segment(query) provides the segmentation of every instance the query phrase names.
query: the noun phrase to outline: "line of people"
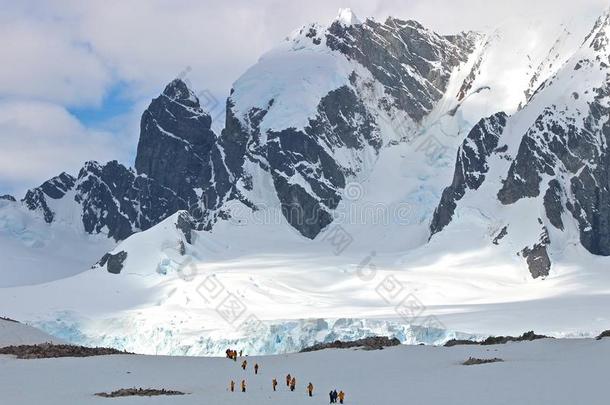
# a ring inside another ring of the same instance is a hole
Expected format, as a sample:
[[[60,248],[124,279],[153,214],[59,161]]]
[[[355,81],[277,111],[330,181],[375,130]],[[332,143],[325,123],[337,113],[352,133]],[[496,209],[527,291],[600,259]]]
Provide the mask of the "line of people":
[[[246,361],[248,360],[244,360],[242,363],[241,368],[245,371],[247,367],[248,362]],[[258,363],[255,363],[254,367],[255,375],[257,375],[259,370],[259,366]]]
[[[230,349],[230,348],[226,350],[226,357],[232,360],[237,361],[237,356],[242,357],[243,353],[244,352],[240,350],[239,352],[236,350]]]
[[[338,393],[336,389],[333,390],[329,392],[330,402],[331,403],[337,403],[337,400],[339,400],[339,403],[342,404],[344,403],[345,395],[344,391],[340,390]]]
[[[244,379],[242,379],[241,384],[241,392],[246,392],[246,380]],[[233,392],[235,391],[235,382],[232,380],[231,379],[229,386],[230,391]]]
[[[345,393],[341,389],[339,392],[335,389],[329,392],[330,403],[338,403],[343,404],[345,399]],[[286,385],[293,393],[296,389],[296,377],[289,373],[286,377]],[[226,352],[227,358],[236,361],[238,355],[242,356],[242,351],[237,352],[237,350],[227,349]],[[313,397],[314,387],[310,381],[306,387],[306,390],[309,397]],[[245,379],[242,379],[240,386],[241,392],[245,393],[247,388],[247,384]],[[274,392],[277,390],[278,382],[276,378],[272,378],[272,388]],[[229,386],[231,392],[235,392],[235,381],[231,380]],[[248,360],[243,360],[241,367],[244,372],[247,368],[248,364]],[[259,369],[259,364],[255,362],[254,369],[255,375],[258,375]]]

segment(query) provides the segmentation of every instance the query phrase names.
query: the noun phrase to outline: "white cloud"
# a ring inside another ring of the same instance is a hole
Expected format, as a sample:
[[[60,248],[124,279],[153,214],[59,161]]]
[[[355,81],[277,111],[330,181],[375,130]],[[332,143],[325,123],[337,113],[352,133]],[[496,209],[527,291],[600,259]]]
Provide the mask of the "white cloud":
[[[83,126],[61,106],[43,102],[0,102],[0,193],[10,191],[22,196],[26,188],[40,184],[47,179],[64,171],[76,175],[85,160],[96,160],[105,161],[123,157],[124,151],[121,150],[121,143],[110,133],[89,130]]]
[[[75,1],[69,0],[44,3],[36,1],[10,2],[0,0],[0,50],[7,63],[0,65],[0,95],[27,97],[57,102],[63,105],[98,102],[113,80],[127,83],[127,93],[136,100],[158,93],[169,80],[188,66],[192,67],[191,79],[196,88],[210,90],[221,99],[225,97],[233,81],[266,50],[274,45],[295,28],[312,21],[328,22],[334,17],[339,7],[352,7],[358,16],[382,19],[389,15],[417,20],[434,29],[444,33],[473,29],[482,30],[510,21],[543,19],[557,22],[597,14],[607,4],[606,0],[515,0],[508,2],[481,0],[315,0],[305,3],[271,0],[222,2],[207,0]]]
[[[0,20],[0,48],[3,62],[0,66],[0,96],[26,98],[56,102],[66,105],[99,105],[106,88],[111,82],[110,73],[99,58],[84,44],[76,42],[68,27],[61,27],[56,23],[38,22],[21,19],[8,22]]]
[[[509,1],[469,0],[312,0],[306,3],[281,0],[235,0],[224,2],[208,0],[61,0],[50,2],[0,0],[0,88],[2,123],[0,127],[0,182],[30,186],[63,169],[75,170],[76,163],[95,158],[103,160],[113,157],[129,162],[135,148],[139,115],[148,102],[160,92],[169,80],[188,67],[192,69],[188,76],[196,91],[209,90],[222,105],[233,82],[266,51],[299,26],[314,21],[326,23],[333,19],[339,7],[351,7],[360,18],[371,16],[383,21],[388,15],[417,20],[442,34],[466,30],[486,30],[502,24],[545,23],[555,24],[573,19],[589,21],[607,5],[607,0],[515,0]],[[132,100],[136,109],[105,124],[104,131],[114,133],[114,138],[85,127],[67,113],[66,107],[98,106],[106,93],[119,82],[124,94]],[[106,143],[110,138],[122,148]]]

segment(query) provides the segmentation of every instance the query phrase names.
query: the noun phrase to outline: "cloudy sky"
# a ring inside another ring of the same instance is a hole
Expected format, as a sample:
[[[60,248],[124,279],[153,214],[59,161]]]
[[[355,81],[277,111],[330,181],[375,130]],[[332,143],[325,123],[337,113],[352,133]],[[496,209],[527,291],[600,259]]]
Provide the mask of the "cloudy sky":
[[[329,23],[341,7],[350,7],[360,17],[383,19],[389,15],[417,20],[442,34],[471,29],[485,31],[502,24],[518,22],[523,19],[562,22],[572,18],[597,15],[607,6],[607,0],[515,0],[509,1],[469,0],[311,0],[307,3],[282,0],[160,0],[22,1],[0,0],[0,53],[3,61],[0,65],[0,193],[9,192],[21,197],[25,190],[62,171],[76,173],[85,160],[118,160],[131,166],[139,130],[139,117],[148,104],[172,78],[185,73],[196,91],[204,95],[213,115],[220,113],[232,82],[265,51],[280,41],[295,28],[313,21]]]

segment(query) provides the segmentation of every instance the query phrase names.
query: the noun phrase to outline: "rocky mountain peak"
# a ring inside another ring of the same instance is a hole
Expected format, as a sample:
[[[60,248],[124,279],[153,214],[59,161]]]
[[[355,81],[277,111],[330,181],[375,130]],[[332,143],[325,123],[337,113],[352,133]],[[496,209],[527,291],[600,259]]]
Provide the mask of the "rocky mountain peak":
[[[362,23],[350,8],[341,8],[338,12],[337,16],[334,21],[344,26],[349,26]]]
[[[75,184],[76,179],[72,176],[64,172],[46,181],[38,187],[28,190],[22,202],[31,210],[40,212],[47,223],[51,223],[55,217],[55,213],[49,204],[49,200],[58,200],[64,197],[68,191],[72,190]]]
[[[142,115],[140,138],[138,144],[135,165],[136,171],[156,180],[163,186],[175,191],[186,201],[195,200],[196,195],[193,189],[202,186],[210,178],[209,157],[216,143],[216,136],[211,128],[211,118],[201,107],[198,99],[183,80],[176,79],[169,83],[161,95],[154,99]]]
[[[192,90],[188,86],[186,82],[179,78],[176,78],[169,83],[165,88],[162,95],[168,98],[173,102],[188,106],[200,110],[203,114],[203,111],[200,106],[199,100]]]
[[[0,200],[5,200],[7,201],[16,202],[16,200],[14,196],[7,194],[3,194],[5,195],[0,195]]]
[[[597,51],[604,51],[608,52],[608,44],[610,40],[610,7],[606,12],[599,17],[590,33],[587,36],[584,41],[584,45],[588,43],[589,47]]]

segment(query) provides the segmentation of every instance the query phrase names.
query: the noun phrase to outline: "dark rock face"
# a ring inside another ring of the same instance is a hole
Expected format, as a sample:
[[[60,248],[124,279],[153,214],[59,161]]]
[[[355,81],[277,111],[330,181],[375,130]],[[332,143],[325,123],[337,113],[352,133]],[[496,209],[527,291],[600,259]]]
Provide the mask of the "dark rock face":
[[[177,218],[176,228],[180,230],[183,234],[187,243],[192,244],[192,230],[196,228],[191,218],[187,212],[181,212]]]
[[[392,103],[401,110],[407,112],[409,116],[418,121],[431,111],[436,101],[440,100],[446,88],[452,68],[465,61],[474,48],[476,38],[473,34],[468,35],[440,36],[424,28],[417,22],[388,18],[384,24],[369,20],[361,24],[345,26],[339,22],[334,22],[329,29],[326,38],[327,45],[333,50],[337,50],[366,67],[394,99]],[[411,74],[412,69],[426,81],[419,81]]]
[[[548,183],[548,187],[544,197],[544,206],[547,217],[553,226],[554,226],[558,229],[563,230],[564,226],[561,215],[563,214],[564,210],[561,199],[563,192],[560,182],[554,178]]]
[[[98,263],[102,267],[107,266],[107,272],[114,274],[120,274],[121,270],[122,270],[124,261],[127,259],[128,254],[124,251],[121,251],[115,254],[106,253]]]
[[[76,179],[65,172],[45,182],[40,186],[36,188],[28,190],[25,197],[22,201],[30,210],[42,212],[44,218],[47,223],[51,223],[55,216],[55,214],[48,205],[47,198],[58,200],[65,196],[66,193],[74,187]]]
[[[590,104],[584,127],[577,126],[574,119],[562,116],[552,107],[547,108],[539,117],[523,138],[516,158],[511,165],[509,172],[498,195],[498,199],[504,204],[511,204],[523,198],[541,195],[541,184],[544,176],[551,177],[544,194],[544,208],[551,224],[559,229],[564,229],[562,215],[567,208],[579,225],[581,244],[592,253],[606,256],[610,255],[610,151],[608,147],[610,136],[609,108],[604,105],[610,94],[608,86],[596,90],[595,101]]]
[[[506,125],[507,116],[504,112],[500,112],[487,118],[481,119],[470,132],[458,150],[453,180],[451,185],[444,190],[439,204],[434,213],[430,228],[432,235],[439,232],[450,223],[457,206],[457,202],[463,198],[467,190],[477,190],[485,180],[485,176],[489,169],[488,164],[488,159],[498,146],[498,141]]]
[[[534,331],[529,331],[520,336],[516,337],[510,336],[493,336],[489,337],[480,343],[482,345],[489,345],[504,344],[510,342],[516,342],[531,341],[543,339],[549,339],[550,337],[543,335],[539,335],[533,332]]]
[[[7,194],[3,195],[0,195],[0,200],[5,200],[13,202],[16,202],[16,198],[11,195]]]
[[[545,277],[549,275],[551,267],[551,262],[547,250],[547,245],[542,243],[538,243],[531,248],[527,247],[523,249],[522,253],[526,260],[528,267],[533,278]]]
[[[506,236],[508,235],[508,233],[507,226],[504,226],[498,234],[499,235],[496,235],[492,242],[495,245],[499,245],[500,241]]]
[[[247,116],[247,128],[235,117],[230,100],[227,115],[227,125],[220,139],[227,157],[226,162],[234,178],[243,180],[246,190],[249,183],[242,167],[246,161],[253,162],[270,173],[276,193],[281,203],[281,210],[287,221],[304,236],[312,239],[333,220],[330,210],[336,208],[341,198],[341,192],[345,185],[345,175],[352,174],[349,169],[340,165],[331,153],[339,148],[362,150],[368,146],[377,152],[381,146],[381,140],[373,118],[352,88],[344,86],[331,92],[319,102],[317,115],[309,121],[309,125],[302,130],[290,128],[278,132],[268,131],[266,143],[261,143],[260,124],[268,110],[252,109]],[[243,196],[232,194],[233,198],[243,200]],[[300,178],[303,182],[291,182],[294,177]],[[271,99],[268,109],[274,104]]]
[[[50,200],[64,198],[67,192],[73,190],[75,203],[82,212],[82,219],[85,231],[89,233],[103,233],[117,241],[122,240],[134,233],[148,229],[178,211],[191,209],[201,222],[192,228],[201,228],[208,219],[205,213],[221,204],[231,186],[218,147],[216,137],[210,128],[211,119],[201,108],[197,99],[184,83],[177,79],[168,85],[162,95],[153,101],[142,117],[141,134],[136,161],[139,175],[114,160],[103,165],[93,161],[85,163],[76,178],[64,173],[27,192],[23,202],[29,209],[41,211],[46,222],[52,223],[56,215],[50,207]]]
[[[267,157],[278,197],[282,204],[282,213],[289,223],[306,237],[313,238],[333,220],[330,210],[336,208],[341,198],[341,190],[345,187],[347,170],[339,165],[329,151],[341,147],[357,150],[362,150],[367,144],[378,150],[382,145],[373,119],[352,90],[347,87],[340,87],[322,99],[318,108],[318,114],[302,132],[289,129],[269,135]],[[301,184],[290,183],[287,179],[297,175],[304,179],[313,193],[309,193]]]
[[[539,335],[533,332],[534,331],[529,331],[520,336],[515,337],[513,336],[490,336],[484,340],[479,342],[478,341],[466,340],[452,339],[446,342],[444,346],[447,347],[451,347],[459,345],[490,345],[505,344],[509,342],[515,342],[532,341],[542,339],[547,339],[551,337],[543,335]]]
[[[565,147],[559,139],[563,134],[564,128],[554,121],[555,113],[553,108],[547,108],[537,119],[532,128],[530,128],[521,141],[517,155],[510,167],[507,178],[503,181],[503,185],[498,194],[499,201],[506,205],[514,203],[524,197],[537,197],[540,193],[539,187],[543,174],[555,176],[555,165],[556,161],[551,151],[538,142],[539,140],[552,149],[556,149],[558,153],[566,153]],[[569,125],[568,130],[574,138],[576,127]],[[573,159],[570,163],[577,164]]]
[[[602,98],[608,99],[610,92],[610,86],[598,92],[599,102],[591,105],[591,114],[584,132],[593,131],[597,125],[602,126],[599,130],[582,139],[579,143],[574,145],[577,153],[585,160],[596,162],[596,165],[586,165],[579,171],[573,171],[569,186],[574,199],[565,204],[579,224],[580,240],[584,247],[592,253],[606,256],[610,255],[610,131],[610,109],[602,105]],[[599,149],[593,144],[588,144],[597,139],[599,143]]]
[[[51,358],[74,357],[87,357],[109,355],[134,354],[110,348],[102,348],[98,347],[94,348],[70,345],[45,343],[37,345],[29,345],[9,346],[0,348],[0,354],[5,355],[11,355],[15,356],[19,359],[36,359]]]
[[[158,98],[154,99],[142,116],[140,137],[138,145],[135,166],[137,172],[153,179],[160,185],[174,191],[178,197],[190,204],[198,204],[203,197],[205,207],[217,207],[220,197],[215,187],[222,188],[221,193],[226,193],[228,186],[222,180],[227,178],[217,144],[217,139],[211,128],[211,118],[201,107],[198,99],[182,80],[176,79],[169,84]],[[202,189],[199,197],[194,189]]]
[[[348,341],[346,342],[337,340],[329,343],[319,343],[313,346],[302,349],[300,352],[310,352],[328,349],[362,348],[365,350],[380,350],[386,347],[390,347],[400,345],[400,340],[396,338],[392,338],[384,336],[372,336],[370,337],[364,338],[353,341]]]
[[[75,199],[82,207],[83,213],[83,223],[86,231],[90,233],[100,233],[107,230],[108,236],[118,240],[124,239],[135,232],[148,229],[179,210],[187,208],[187,203],[168,188],[161,186],[153,179],[137,175],[114,160],[102,166],[96,162],[87,162],[79,174],[76,188],[77,192]]]

